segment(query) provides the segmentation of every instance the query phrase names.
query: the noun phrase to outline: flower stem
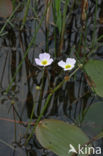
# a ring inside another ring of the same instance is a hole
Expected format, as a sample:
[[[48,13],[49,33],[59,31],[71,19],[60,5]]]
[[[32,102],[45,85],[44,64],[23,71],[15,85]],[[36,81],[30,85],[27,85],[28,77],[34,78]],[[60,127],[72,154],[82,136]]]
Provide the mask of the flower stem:
[[[37,120],[38,121],[36,121],[31,133],[27,139],[25,144],[29,143],[28,142],[31,138],[36,128],[44,113],[50,101],[52,96],[58,89],[62,87],[63,84],[67,81],[69,80],[62,79],[64,80],[60,82],[53,90],[48,96],[44,105],[44,107],[43,107],[41,112]],[[74,71],[74,72],[70,74],[69,79],[70,81],[70,78],[82,67],[81,63]]]
[[[39,113],[40,111],[41,106],[43,95],[44,86],[45,74],[45,68],[43,68],[42,78],[41,82],[40,93],[38,104],[39,108]]]

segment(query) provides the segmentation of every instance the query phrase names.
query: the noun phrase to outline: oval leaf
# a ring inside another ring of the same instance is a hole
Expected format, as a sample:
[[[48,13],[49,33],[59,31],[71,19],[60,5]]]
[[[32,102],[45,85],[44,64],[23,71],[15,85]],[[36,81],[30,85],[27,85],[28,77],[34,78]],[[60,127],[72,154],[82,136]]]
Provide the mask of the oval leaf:
[[[12,14],[12,8],[13,10],[11,0],[0,0],[0,17],[4,17],[5,18],[9,16],[10,16],[11,12]]]
[[[46,119],[42,121],[41,120],[36,129],[36,136],[38,140],[43,147],[48,149],[55,153],[59,156],[70,156],[74,154],[71,151],[69,154],[69,151],[72,147],[72,145],[77,152],[78,146],[78,144],[83,145],[89,141],[88,137],[83,133],[81,129],[73,125],[65,123],[65,122],[59,120],[51,119]]]
[[[85,132],[89,135],[94,136],[101,132],[102,129],[103,131],[103,120],[102,122],[103,116],[103,102],[98,102],[93,104],[92,104],[88,110],[85,116],[83,121],[82,126],[83,127]]]
[[[102,97],[103,97],[103,61],[97,60],[89,60],[85,66],[85,69],[87,73],[90,78],[92,83],[91,84],[93,85],[91,85],[94,90],[96,93],[97,94]]]

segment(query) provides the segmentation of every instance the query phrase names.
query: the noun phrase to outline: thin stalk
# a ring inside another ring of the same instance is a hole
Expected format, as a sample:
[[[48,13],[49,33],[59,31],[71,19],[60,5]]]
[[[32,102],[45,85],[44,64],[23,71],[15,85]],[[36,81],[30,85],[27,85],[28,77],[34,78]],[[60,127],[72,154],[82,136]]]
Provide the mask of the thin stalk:
[[[56,55],[57,47],[57,39],[56,26],[54,28],[54,41],[55,47],[55,51],[54,55],[55,53],[55,59],[57,55],[57,53]],[[52,6],[53,18],[55,26],[56,24],[56,16],[55,11],[56,13],[54,4],[53,2]]]
[[[65,82],[69,80],[62,79],[64,80],[58,84],[54,89],[48,96],[44,105],[44,107],[43,107],[41,112],[37,120],[38,121],[36,121],[31,133],[27,139],[25,144],[29,143],[28,142],[31,138],[36,128],[44,113],[47,108],[48,105],[50,101],[53,94],[59,89],[60,89]],[[71,76],[70,74],[69,79],[82,67],[81,63],[74,71],[75,72],[71,73]]]
[[[60,55],[62,50],[64,39],[65,26],[66,22],[66,15],[68,3],[68,0],[65,1],[65,2],[63,14],[63,19],[62,30],[61,34],[60,43],[58,54]]]
[[[92,47],[96,46],[95,45],[96,40],[95,39],[96,28],[97,20],[96,16],[97,14],[98,5],[97,0],[96,1],[96,5],[95,12],[94,25],[94,29],[93,38]]]
[[[2,34],[5,28],[10,21],[12,17],[13,17],[15,13],[18,9],[20,7],[21,3],[18,4],[18,5],[13,11],[10,17],[8,18],[3,26],[0,31],[0,36],[2,36]]]
[[[22,30],[23,29],[26,22],[27,17],[30,5],[30,0],[28,0],[26,4],[26,8],[24,13],[24,17],[22,23],[20,30]]]
[[[42,18],[37,28],[36,29],[34,34],[31,40],[31,42],[30,42],[26,51],[24,54],[23,58],[17,67],[16,71],[7,89],[6,88],[6,93],[8,93],[12,85],[12,84],[14,81],[16,77],[16,76],[20,69],[23,63],[23,62],[28,54],[30,49],[33,44],[35,45],[36,37],[38,32],[40,28],[42,23],[43,23],[47,10],[48,9],[46,9],[43,16],[42,17]],[[49,3],[49,5],[50,5],[50,4]]]
[[[15,150],[15,148],[11,145],[7,143],[7,142],[0,139],[0,142],[5,145],[12,149],[13,150]]]
[[[88,58],[92,53],[94,53],[97,48],[97,44],[96,43],[100,40],[103,36],[100,36],[96,41],[95,32],[96,34],[96,30],[97,18],[96,19],[97,11],[98,7],[97,0],[96,1],[96,6],[95,11],[94,24],[94,30],[92,38],[93,38],[91,45],[91,49],[92,49],[88,55],[87,54]],[[96,45],[96,48],[95,46]]]
[[[96,40],[99,41],[102,39],[103,39],[103,35],[102,35]]]
[[[46,0],[46,6],[47,10],[45,23],[46,33],[46,52],[49,52],[49,44],[48,46],[49,42],[49,25],[50,11],[50,5],[48,8],[48,4],[53,1],[49,0]]]
[[[14,135],[15,141],[16,143],[16,122],[14,122],[14,131]],[[12,105],[13,111],[13,113],[14,121],[16,120],[15,114],[14,105]]]
[[[24,126],[27,126],[28,124],[28,122],[21,121],[17,120],[7,119],[9,118],[4,118],[0,117],[0,120],[6,121],[14,123],[15,122],[18,124],[20,124]],[[31,124],[31,126],[35,124],[33,121]]]
[[[35,108],[35,105],[36,99],[38,96],[38,90],[37,90],[34,98],[34,102],[31,114],[30,118],[30,122],[29,120],[28,125],[26,130],[26,134],[28,134],[28,132],[30,128],[30,127],[32,124],[32,120]]]
[[[13,8],[14,9],[16,5],[16,0],[12,0]]]
[[[21,122],[22,120],[18,112],[15,107],[15,102],[13,101],[11,101],[11,103],[10,107],[8,111],[9,112],[11,107],[13,107],[13,109]]]
[[[37,121],[36,121],[31,133],[27,139],[25,143],[25,146],[31,138],[37,126],[43,115],[47,107],[50,100],[52,96],[52,94],[51,92],[48,96],[43,108],[41,113],[38,118]]]
[[[45,67],[43,70],[42,77],[40,90],[40,94],[38,103],[39,109],[40,110],[41,105],[43,96],[44,84],[45,72]]]
[[[86,52],[86,48],[87,48],[87,29],[89,28],[87,27],[87,18],[86,18],[86,23],[85,24],[84,40],[82,40],[83,41],[83,49]],[[84,53],[84,55],[83,55],[83,62],[86,60],[86,56],[87,54]],[[84,30],[81,30],[84,31]],[[82,33],[83,33],[83,32]]]
[[[14,28],[14,24],[12,24],[9,20],[8,23],[12,28]]]
[[[80,39],[78,45],[78,49],[76,53],[75,54],[77,58],[79,61],[80,62],[82,62],[82,60],[79,55],[80,55],[81,51],[81,47],[83,39],[83,35],[81,31],[80,35]]]
[[[46,46],[45,51],[48,52],[49,52],[49,30],[50,29],[46,28],[46,33],[45,40]]]

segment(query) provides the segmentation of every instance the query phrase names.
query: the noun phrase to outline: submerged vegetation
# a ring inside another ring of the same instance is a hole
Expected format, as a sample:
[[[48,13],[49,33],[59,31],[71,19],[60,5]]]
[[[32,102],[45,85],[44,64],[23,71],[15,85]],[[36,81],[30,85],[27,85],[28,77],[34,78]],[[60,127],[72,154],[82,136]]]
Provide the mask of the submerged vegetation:
[[[102,120],[103,116],[102,110],[103,110],[103,35],[103,23],[102,19],[103,13],[103,4],[102,0],[57,0],[10,0],[0,0],[0,74],[0,118],[1,128],[0,137],[1,151],[0,155],[2,156],[7,148],[7,156],[11,156],[10,151],[12,151],[13,155],[32,156],[40,156],[44,155],[48,156],[52,155],[65,156],[97,154],[102,154],[102,150],[103,124]],[[97,147],[98,141],[101,141],[101,145]],[[6,139],[6,134],[9,135],[9,139]]]

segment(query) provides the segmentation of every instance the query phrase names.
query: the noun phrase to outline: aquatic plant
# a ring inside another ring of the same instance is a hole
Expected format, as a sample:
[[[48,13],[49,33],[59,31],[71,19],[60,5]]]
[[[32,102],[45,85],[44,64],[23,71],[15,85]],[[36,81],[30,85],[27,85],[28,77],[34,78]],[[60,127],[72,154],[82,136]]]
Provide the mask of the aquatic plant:
[[[5,96],[10,96],[10,100],[12,99],[11,94],[13,91],[13,98],[14,102],[11,102],[10,112],[12,107],[15,123],[15,137],[16,135],[16,123],[24,124],[21,118],[21,102],[19,107],[15,96],[22,90],[24,96],[25,92],[22,86],[19,91],[19,85],[22,79],[24,85],[24,67],[25,65],[27,78],[25,80],[25,85],[27,82],[27,95],[24,103],[23,108],[26,107],[29,120],[26,125],[27,125],[25,136],[25,145],[28,144],[30,139],[33,139],[34,131],[38,140],[42,146],[52,151],[60,156],[65,156],[69,149],[69,144],[77,150],[77,144],[79,143],[88,145],[99,137],[94,137],[91,142],[86,134],[81,130],[80,126],[82,126],[94,132],[98,135],[102,128],[103,123],[102,122],[103,114],[102,116],[103,103],[95,103],[86,96],[91,93],[96,99],[98,102],[98,96],[103,97],[103,61],[93,59],[91,54],[96,54],[96,51],[100,44],[101,39],[103,39],[103,35],[97,35],[97,16],[97,7],[100,5],[98,1],[93,5],[95,9],[88,8],[88,1],[86,0],[79,1],[59,0],[45,0],[45,4],[43,1],[33,0],[21,1],[12,0],[13,9],[12,13],[5,16],[0,14],[1,17],[6,17],[11,16],[1,25],[0,36],[1,38],[3,35],[2,41],[0,39],[0,43],[5,47],[17,51],[10,55],[11,64],[9,64],[10,69],[8,81]],[[58,112],[65,111],[59,115],[63,115],[75,125],[65,123],[54,119],[42,120],[40,119],[49,118],[49,113],[55,115],[55,110]],[[2,87],[3,78],[5,74],[5,67],[7,67],[5,60],[5,63],[1,78],[1,90],[5,88]],[[0,0],[0,8],[3,1],[7,6],[7,2],[12,6],[10,0]],[[14,37],[12,43],[11,39],[14,33],[15,35],[15,41],[19,35],[18,42],[14,42]],[[43,32],[43,44],[41,36],[38,41],[38,36],[41,31]],[[87,21],[93,13],[92,20]],[[73,97],[72,92],[76,92],[77,95]],[[91,126],[91,122],[95,124],[95,128]],[[103,137],[103,133],[100,133],[99,138]],[[17,56],[20,54],[20,57],[16,61]],[[80,80],[77,79],[78,75],[81,77]],[[16,121],[16,115],[20,121]],[[0,141],[7,146],[6,142]],[[79,103],[80,111],[77,109]],[[89,17],[89,10],[92,10]],[[47,51],[41,54],[40,51]],[[60,66],[64,70],[59,70]],[[34,61],[35,59],[36,66],[34,66]],[[8,54],[5,59],[8,60]],[[87,107],[87,105],[92,105],[91,107]],[[72,107],[75,114],[72,113]],[[4,10],[0,10],[1,14]],[[93,34],[91,31],[91,24],[92,28]],[[80,89],[76,89],[79,85]],[[11,44],[9,46],[9,39]],[[50,66],[49,69],[45,67]],[[22,13],[22,17],[19,17]],[[38,58],[34,57],[38,55]],[[38,68],[39,65],[42,68]],[[73,86],[71,87],[72,83],[73,81]],[[81,90],[82,86],[84,90]],[[54,112],[50,112],[52,109]],[[98,116],[94,115],[98,113]],[[20,53],[18,51],[20,48]],[[74,67],[75,69],[71,71]],[[77,70],[78,74],[76,75]],[[6,78],[7,80],[7,73]]]
[[[65,63],[63,60],[58,62],[58,66],[62,67],[64,70],[65,71],[73,69],[75,65],[76,61],[74,58],[67,58]]]
[[[52,60],[54,59],[50,58],[50,54],[49,54],[45,52],[46,53],[43,53],[39,54],[39,58],[35,58],[35,60],[36,64],[40,66],[44,66],[44,67],[49,65],[54,61]]]

